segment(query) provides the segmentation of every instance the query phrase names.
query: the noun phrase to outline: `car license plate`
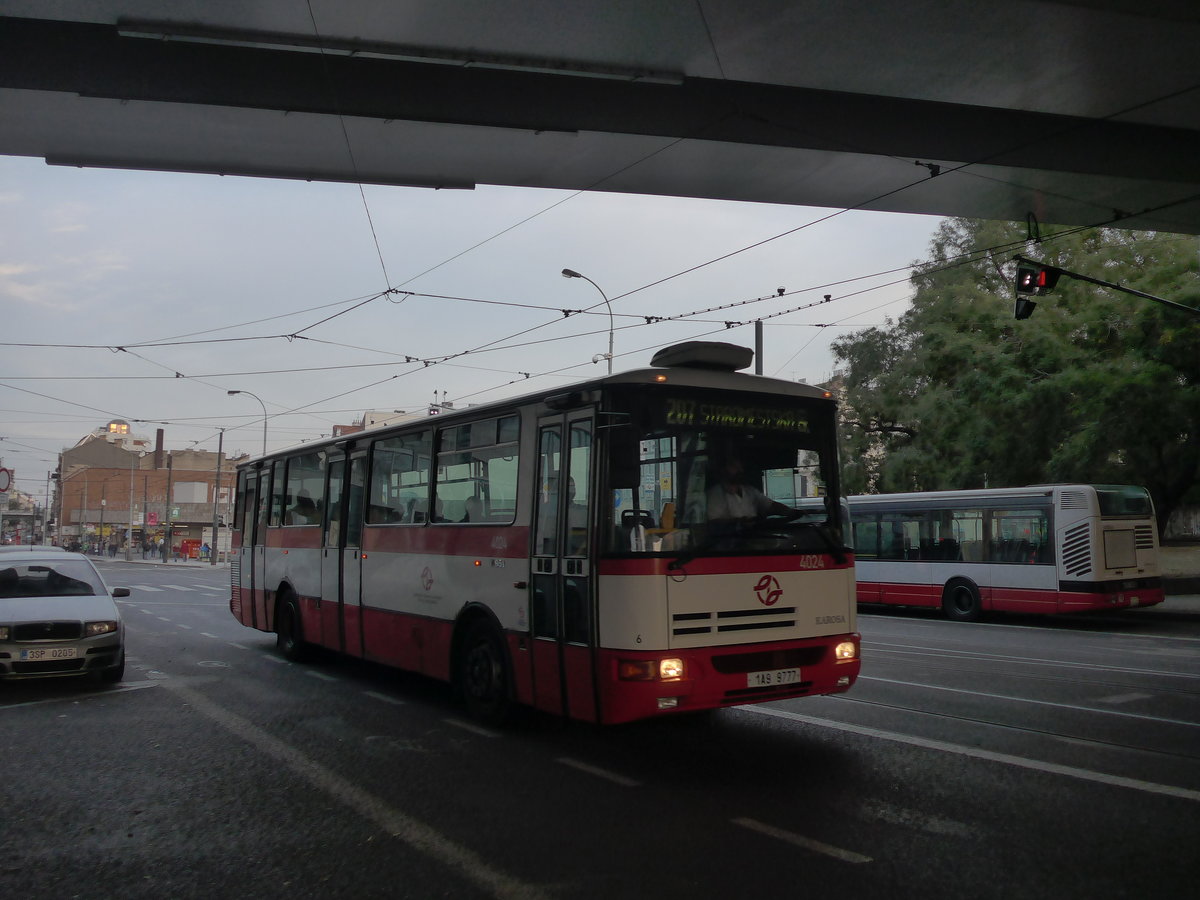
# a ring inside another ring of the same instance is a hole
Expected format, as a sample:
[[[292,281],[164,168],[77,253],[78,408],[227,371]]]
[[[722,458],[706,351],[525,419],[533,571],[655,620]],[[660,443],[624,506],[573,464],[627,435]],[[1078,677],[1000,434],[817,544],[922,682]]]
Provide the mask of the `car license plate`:
[[[77,658],[78,654],[77,648],[68,647],[66,648],[24,649],[20,651],[19,659],[25,661],[35,661]]]
[[[747,673],[747,687],[768,687],[796,683],[800,681],[800,668],[786,668],[782,669],[753,672]]]

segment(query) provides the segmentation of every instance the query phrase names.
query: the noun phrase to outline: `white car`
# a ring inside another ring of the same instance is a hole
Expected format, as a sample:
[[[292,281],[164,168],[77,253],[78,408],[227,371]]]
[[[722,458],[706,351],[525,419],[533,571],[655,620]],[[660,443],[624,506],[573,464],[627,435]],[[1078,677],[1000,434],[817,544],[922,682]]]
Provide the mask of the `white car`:
[[[123,623],[113,598],[130,596],[128,587],[108,588],[90,560],[82,554],[66,552],[57,547],[9,546],[0,551],[0,680],[72,676],[95,674],[104,682],[117,682],[123,677],[125,661]]]

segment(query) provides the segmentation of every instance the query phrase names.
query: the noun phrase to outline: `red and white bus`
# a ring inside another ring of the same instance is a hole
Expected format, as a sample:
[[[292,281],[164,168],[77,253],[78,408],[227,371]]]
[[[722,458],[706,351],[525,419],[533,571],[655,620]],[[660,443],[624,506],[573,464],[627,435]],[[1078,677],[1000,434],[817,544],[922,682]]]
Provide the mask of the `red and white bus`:
[[[310,645],[455,682],[473,715],[498,722],[514,702],[580,720],[610,724],[663,714],[847,690],[860,672],[852,557],[842,544],[834,401],[820,388],[736,372],[748,365],[753,352],[730,345],[695,342],[661,351],[647,368],[592,380],[554,391],[440,414],[280,451],[239,466],[230,610],[242,624],[278,634],[278,647],[287,657],[301,658]],[[734,453],[742,463],[748,496],[822,497],[823,514],[796,521],[789,515],[709,520],[710,473]]]
[[[1068,484],[1015,488],[852,496],[849,501],[856,557],[858,602],[941,608],[949,619],[975,621],[986,611],[1030,613],[1063,613],[1156,605],[1164,600],[1159,567],[1157,529],[1152,501],[1145,488],[1132,486]]]

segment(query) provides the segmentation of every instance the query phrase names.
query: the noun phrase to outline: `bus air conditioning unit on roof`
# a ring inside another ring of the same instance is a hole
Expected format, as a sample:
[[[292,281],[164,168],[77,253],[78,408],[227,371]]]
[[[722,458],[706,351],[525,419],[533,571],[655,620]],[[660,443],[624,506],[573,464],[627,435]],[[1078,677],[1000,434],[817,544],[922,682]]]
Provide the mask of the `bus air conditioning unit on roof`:
[[[655,353],[650,362],[651,366],[667,368],[672,367],[697,368],[725,371],[737,371],[749,367],[753,360],[754,351],[749,348],[721,342],[690,341],[666,347]]]

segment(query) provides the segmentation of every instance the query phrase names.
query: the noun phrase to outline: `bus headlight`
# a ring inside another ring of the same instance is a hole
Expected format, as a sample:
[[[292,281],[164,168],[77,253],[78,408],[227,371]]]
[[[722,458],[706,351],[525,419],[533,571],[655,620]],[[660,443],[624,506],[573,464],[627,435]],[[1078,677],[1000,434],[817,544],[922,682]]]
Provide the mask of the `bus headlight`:
[[[668,658],[660,660],[659,665],[659,680],[668,681],[678,680],[684,677],[684,661],[679,658]]]
[[[840,661],[847,661],[857,659],[857,648],[853,641],[845,641],[838,643],[835,647],[834,652],[835,660]]]
[[[638,660],[619,660],[617,668],[617,675],[620,680],[638,681],[679,681],[685,676],[685,666],[682,658],[665,658],[657,660],[652,659]]]

